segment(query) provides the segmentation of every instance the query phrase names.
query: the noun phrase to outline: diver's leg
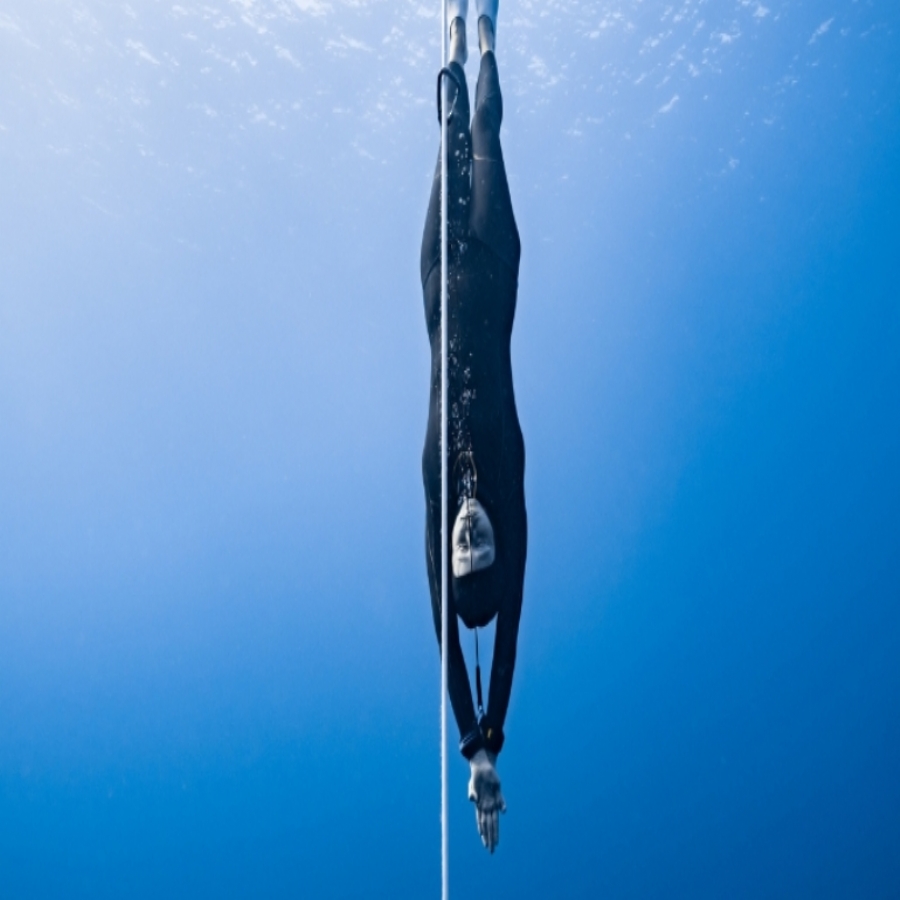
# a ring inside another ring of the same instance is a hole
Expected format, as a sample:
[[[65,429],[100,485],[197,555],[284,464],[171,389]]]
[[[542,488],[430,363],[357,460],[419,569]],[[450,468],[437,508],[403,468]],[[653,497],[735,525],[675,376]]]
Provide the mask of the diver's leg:
[[[467,234],[471,191],[470,179],[471,163],[471,136],[469,128],[470,111],[467,85],[464,70],[458,62],[451,62],[448,67],[456,79],[445,76],[450,113],[448,123],[448,236],[451,241],[465,240]],[[421,252],[421,275],[423,287],[429,275],[440,260],[441,218],[441,155],[439,151],[426,219]]]
[[[517,271],[520,257],[520,241],[515,221],[500,140],[503,106],[496,60],[492,49],[482,54],[476,94],[476,106],[472,124],[472,150],[473,158],[471,214],[470,225],[473,234],[496,253],[513,270]]]
[[[495,48],[495,39],[499,0],[476,0],[477,22],[480,52],[483,54],[489,50],[493,52]]]
[[[468,4],[468,0],[448,0],[447,13],[450,31],[449,36],[448,61],[464,66],[467,60],[466,20]]]

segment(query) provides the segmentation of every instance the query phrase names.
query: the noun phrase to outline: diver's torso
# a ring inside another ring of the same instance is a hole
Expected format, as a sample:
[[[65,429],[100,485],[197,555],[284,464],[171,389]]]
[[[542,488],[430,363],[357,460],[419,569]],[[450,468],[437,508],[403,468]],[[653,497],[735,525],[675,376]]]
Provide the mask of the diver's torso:
[[[476,239],[464,246],[451,244],[448,314],[449,486],[447,537],[463,500],[474,493],[493,524],[497,557],[491,566],[460,578],[451,578],[453,608],[468,628],[484,626],[496,615],[502,598],[521,580],[525,552],[524,443],[516,409],[511,366],[510,343],[517,296],[517,273]],[[440,397],[441,389],[440,268],[435,267],[425,285],[425,308],[432,353],[431,390],[428,426],[423,456],[423,475],[429,509],[429,521],[440,514]],[[429,545],[429,553],[436,553],[441,541],[431,526],[434,545]],[[461,476],[469,466],[476,476],[467,486]],[[433,581],[431,591],[440,590]]]
[[[461,454],[471,454],[477,471],[479,499],[489,501],[520,484],[524,465],[524,446],[516,409],[511,366],[510,343],[516,303],[517,275],[481,242],[474,240],[451,247],[449,289],[448,370],[450,467],[455,465]],[[425,288],[426,315],[432,351],[431,400],[423,464],[427,488],[433,477],[439,475],[441,349],[440,342],[440,269],[436,267]]]

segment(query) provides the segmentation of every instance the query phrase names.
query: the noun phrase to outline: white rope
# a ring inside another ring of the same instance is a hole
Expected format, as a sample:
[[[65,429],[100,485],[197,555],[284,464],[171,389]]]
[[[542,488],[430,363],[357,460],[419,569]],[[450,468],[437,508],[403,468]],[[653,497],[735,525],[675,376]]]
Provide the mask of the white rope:
[[[441,119],[441,377],[441,612],[441,772],[442,787],[441,808],[442,838],[442,900],[449,900],[449,850],[448,783],[447,703],[448,689],[448,546],[446,530],[448,518],[448,249],[448,101],[447,77],[441,79],[442,114]],[[446,0],[442,0],[442,38],[441,45],[442,67],[447,65],[447,45],[448,29]]]

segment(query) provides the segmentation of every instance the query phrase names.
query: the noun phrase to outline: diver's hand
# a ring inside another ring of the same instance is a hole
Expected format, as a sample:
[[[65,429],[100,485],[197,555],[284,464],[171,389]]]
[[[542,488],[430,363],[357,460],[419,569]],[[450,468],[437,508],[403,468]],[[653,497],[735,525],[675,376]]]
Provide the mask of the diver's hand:
[[[492,853],[499,842],[499,814],[506,811],[506,805],[501,790],[500,780],[496,770],[496,756],[482,749],[473,756],[470,762],[471,775],[468,787],[468,798],[476,804],[476,820],[479,834],[485,847]]]

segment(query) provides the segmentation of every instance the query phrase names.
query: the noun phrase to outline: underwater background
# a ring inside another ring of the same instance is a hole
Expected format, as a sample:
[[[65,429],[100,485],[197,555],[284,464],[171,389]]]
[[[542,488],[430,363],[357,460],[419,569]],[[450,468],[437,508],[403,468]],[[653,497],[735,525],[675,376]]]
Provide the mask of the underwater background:
[[[438,897],[440,888],[439,662],[427,594],[420,458],[427,412],[429,359],[418,271],[419,244],[438,141],[434,94],[440,58],[440,6],[412,0],[3,0],[0,10],[0,898]],[[512,360],[526,446],[530,544],[517,670],[499,769],[508,806],[495,856],[480,847],[451,719],[451,895],[538,898],[900,897],[900,6],[890,0],[503,0],[496,45],[505,105],[503,143],[523,249]],[[477,72],[472,8],[468,73]]]

